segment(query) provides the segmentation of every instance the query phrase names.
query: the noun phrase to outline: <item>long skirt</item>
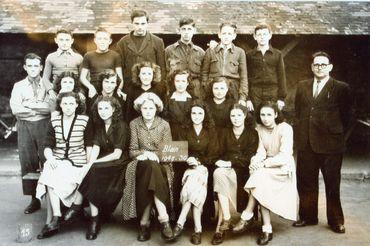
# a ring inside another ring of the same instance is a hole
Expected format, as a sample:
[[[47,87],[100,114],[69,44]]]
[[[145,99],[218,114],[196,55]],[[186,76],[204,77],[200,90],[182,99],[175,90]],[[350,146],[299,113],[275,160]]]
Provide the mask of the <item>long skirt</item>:
[[[251,174],[244,188],[248,193],[252,194],[259,203],[274,213],[290,220],[296,220],[298,211],[298,194],[296,186],[295,171],[289,174],[282,168],[277,167],[273,168],[261,168]]]
[[[233,207],[236,211],[241,212],[246,206],[248,197],[246,193],[243,189],[243,185],[248,180],[249,174],[248,168],[217,168],[214,172],[213,177],[214,175],[214,192],[218,193],[228,198],[231,203]]]
[[[115,161],[96,163],[93,164],[83,180],[79,188],[79,191],[83,196],[85,198],[95,206],[99,208],[100,214],[104,214],[109,215],[114,211],[122,196],[123,187],[124,181],[124,172],[127,165],[128,161],[120,160],[115,160]]]
[[[50,165],[45,165],[43,170],[38,181],[36,192],[36,198],[41,199],[46,193],[46,187],[53,188],[54,192],[59,198],[65,206],[70,207],[75,199],[76,191],[79,185],[86,174],[88,170],[89,166],[85,165],[81,167],[73,166],[69,160],[64,160],[60,162],[54,170]]]
[[[141,217],[145,209],[149,204],[153,202],[153,195],[157,197],[161,202],[165,204],[168,209],[170,206],[170,193],[168,181],[165,167],[161,164],[154,161],[144,160],[146,161],[138,161],[136,171],[136,205],[137,213],[139,218]]]

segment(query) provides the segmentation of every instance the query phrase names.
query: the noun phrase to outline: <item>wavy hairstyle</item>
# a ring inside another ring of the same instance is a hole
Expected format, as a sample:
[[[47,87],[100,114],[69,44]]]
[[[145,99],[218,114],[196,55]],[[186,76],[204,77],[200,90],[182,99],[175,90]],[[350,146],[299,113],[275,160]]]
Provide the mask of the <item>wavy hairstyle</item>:
[[[133,103],[134,105],[133,104],[134,109],[138,112],[140,112],[141,108],[142,105],[147,101],[152,101],[156,107],[156,112],[162,112],[164,107],[163,103],[159,96],[152,92],[144,92],[146,93],[142,93],[138,98],[137,97]]]
[[[146,67],[152,68],[153,72],[153,76],[152,85],[156,84],[161,82],[161,70],[160,66],[159,66],[154,63],[146,61],[135,64],[132,68],[132,83],[135,85],[140,87],[141,86],[141,82],[139,76],[141,68]]]
[[[278,108],[277,103],[276,103],[272,101],[265,101],[261,102],[257,109],[256,114],[256,122],[259,124],[263,125],[263,124],[260,117],[260,113],[262,108],[267,107],[273,109],[276,114],[277,112],[277,118],[275,119],[275,123],[278,124],[285,121],[285,119],[282,113]]]
[[[56,111],[57,111],[61,114],[63,113],[61,108],[60,105],[61,102],[64,97],[74,97],[78,106],[76,109],[75,113],[78,114],[83,114],[84,111],[85,113],[85,104],[81,102],[80,95],[79,97],[78,93],[72,92],[63,92],[58,94],[56,102]]]
[[[61,82],[63,78],[69,77],[73,78],[74,82],[74,87],[72,91],[76,93],[78,93],[80,90],[79,79],[78,74],[75,73],[71,71],[64,71],[57,77],[55,85],[55,89],[58,94],[61,89]]]
[[[114,70],[110,69],[106,69],[104,70],[98,74],[98,80],[100,85],[102,86],[103,81],[104,79],[108,79],[112,77],[116,76],[117,80],[117,83],[116,88],[117,90],[117,86],[121,83],[121,80],[117,73]]]
[[[211,113],[207,105],[203,100],[199,99],[194,99],[196,100],[192,101],[191,106],[187,113],[188,117],[187,116],[188,120],[187,125],[189,127],[193,125],[193,123],[191,119],[191,111],[193,107],[199,107],[203,109],[205,114],[203,122],[203,127],[208,129],[216,127]]]
[[[246,117],[244,123],[246,128],[247,127],[255,127],[255,121],[254,117],[250,114],[247,107],[239,103],[235,103],[230,110],[230,114],[233,109],[238,109],[242,110],[244,114]]]
[[[175,83],[175,79],[177,75],[184,75],[184,74],[188,75],[187,78],[188,85],[187,90],[188,91],[190,83],[189,83],[191,79],[191,76],[189,71],[185,69],[177,69],[173,71],[169,76],[170,86],[169,84],[170,90],[170,94],[171,94],[175,91],[176,91]]]
[[[121,105],[118,100],[115,97],[99,96],[98,97],[95,101],[92,107],[93,112],[93,122],[99,125],[100,128],[104,123],[104,122],[100,117],[98,111],[98,106],[100,102],[109,102],[112,107],[114,110],[112,117],[112,124],[115,124],[121,120],[122,111],[121,109]]]

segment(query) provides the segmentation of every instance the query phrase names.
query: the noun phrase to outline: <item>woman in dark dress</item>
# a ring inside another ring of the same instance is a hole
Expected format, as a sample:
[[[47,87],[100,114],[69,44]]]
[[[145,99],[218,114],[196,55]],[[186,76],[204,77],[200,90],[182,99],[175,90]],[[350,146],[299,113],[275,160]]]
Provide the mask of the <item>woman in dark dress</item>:
[[[218,77],[213,80],[211,84],[213,98],[209,98],[207,101],[207,104],[210,111],[216,127],[218,132],[227,127],[231,127],[230,116],[230,111],[234,104],[235,100],[228,96],[229,85],[226,79],[222,77]]]
[[[71,207],[66,213],[64,218],[66,222],[74,217],[81,211],[82,201],[82,196],[89,201],[91,213],[90,221],[86,235],[86,239],[91,240],[96,239],[100,227],[99,218],[103,215],[110,215],[117,205],[122,196],[123,184],[123,176],[124,170],[128,162],[128,141],[129,134],[127,125],[120,119],[121,112],[119,102],[113,97],[107,97],[99,96],[93,107],[95,120],[94,136],[93,145],[89,159],[90,168],[78,190],[80,194]]]
[[[245,208],[247,201],[243,187],[249,176],[249,165],[251,157],[256,153],[259,139],[257,131],[252,127],[245,124],[245,120],[248,114],[247,112],[247,108],[239,104],[235,104],[230,112],[230,117],[233,127],[224,129],[219,136],[219,144],[220,146],[219,159],[215,164],[217,167],[213,174],[214,178],[214,192],[217,193],[219,208],[219,219],[216,231],[213,237],[212,242],[214,245],[222,243],[224,238],[225,232],[230,229],[230,203],[234,209],[234,210],[241,211]]]
[[[203,207],[207,197],[207,190],[209,186],[212,194],[212,183],[208,184],[209,173],[212,174],[214,163],[217,157],[218,149],[217,141],[213,141],[216,134],[213,121],[206,105],[203,101],[196,99],[191,105],[191,109],[188,118],[191,118],[191,123],[180,135],[180,139],[188,142],[188,158],[186,164],[188,168],[183,175],[182,180],[182,187],[180,201],[182,205],[182,209],[175,228],[174,229],[174,236],[179,237],[182,231],[187,215],[191,208],[193,212],[194,226],[195,233],[192,234],[191,241],[194,244],[201,244],[201,235],[202,229],[201,218]],[[209,203],[213,203],[213,199],[207,199]],[[211,198],[212,196],[208,195]]]
[[[127,166],[125,177],[125,186],[123,194],[123,216],[125,220],[136,218],[140,218],[138,241],[146,241],[150,239],[150,213],[152,208],[155,207],[158,213],[158,219],[161,224],[161,234],[163,239],[168,241],[173,239],[173,234],[171,226],[169,222],[169,215],[167,211],[171,203],[170,189],[173,178],[173,173],[172,164],[160,162],[160,148],[161,144],[172,140],[169,123],[155,114],[163,110],[163,104],[160,98],[154,93],[148,92],[141,95],[134,101],[134,108],[140,112],[142,116],[136,118],[130,122],[130,144],[129,149],[130,157],[134,159]]]
[[[192,96],[188,93],[187,89],[189,84],[189,72],[186,70],[175,70],[170,78],[172,91],[173,91],[166,102],[164,113],[164,118],[167,119],[170,125],[173,139],[175,141],[179,140],[179,136],[180,132],[186,128],[186,123],[188,120],[188,115],[193,100],[194,100]]]
[[[161,82],[161,71],[159,66],[153,63],[149,62],[143,62],[135,64],[132,68],[132,82],[129,86],[125,88],[127,96],[125,104],[125,111],[124,115],[126,120],[128,123],[135,118],[140,116],[140,113],[134,109],[134,102],[139,96],[145,92],[151,92],[155,94],[160,98],[162,102],[165,102],[166,92],[166,88]]]

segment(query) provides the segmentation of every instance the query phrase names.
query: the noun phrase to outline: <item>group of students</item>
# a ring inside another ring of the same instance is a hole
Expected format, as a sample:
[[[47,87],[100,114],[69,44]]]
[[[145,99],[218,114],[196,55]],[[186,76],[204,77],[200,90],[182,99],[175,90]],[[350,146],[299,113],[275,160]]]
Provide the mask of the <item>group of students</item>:
[[[237,233],[247,230],[251,224],[259,206],[263,221],[262,232],[256,242],[260,245],[266,245],[272,238],[270,211],[290,220],[296,221],[298,212],[298,198],[293,150],[293,128],[283,121],[281,112],[286,94],[284,63],[281,52],[270,46],[271,30],[267,25],[257,26],[254,32],[257,48],[247,53],[232,43],[236,36],[236,26],[231,23],[221,23],[219,31],[220,43],[212,45],[206,52],[191,42],[196,28],[191,18],[181,19],[179,23],[180,40],[165,49],[162,40],[146,30],[149,18],[145,11],[132,12],[131,19],[134,31],[124,37],[116,44],[117,52],[109,49],[112,40],[109,32],[101,28],[95,32],[94,41],[98,50],[87,52],[83,58],[71,48],[73,41],[72,34],[65,30],[58,31],[55,38],[59,50],[46,57],[44,74],[41,79],[42,63],[41,58],[35,54],[27,54],[24,59],[24,68],[29,76],[14,85],[10,101],[11,108],[18,120],[18,146],[23,175],[43,166],[35,191],[30,193],[32,200],[25,213],[32,213],[40,208],[39,199],[46,197],[48,211],[46,223],[37,238],[42,239],[53,235],[60,229],[61,221],[72,222],[83,213],[84,204],[88,201],[91,214],[86,235],[87,240],[96,240],[102,221],[108,218],[122,199],[123,220],[137,219],[139,223],[138,241],[150,240],[150,227],[154,207],[161,226],[161,236],[168,242],[180,237],[190,209],[193,213],[194,231],[191,237],[192,244],[201,244],[202,219],[218,218],[216,230],[211,244],[222,244],[227,230]],[[186,162],[161,162],[160,157],[160,145],[172,141],[188,141],[188,157]],[[235,210],[242,213],[236,226],[231,224],[231,213]],[[62,214],[61,203],[69,209]],[[169,222],[177,218],[174,228]]]

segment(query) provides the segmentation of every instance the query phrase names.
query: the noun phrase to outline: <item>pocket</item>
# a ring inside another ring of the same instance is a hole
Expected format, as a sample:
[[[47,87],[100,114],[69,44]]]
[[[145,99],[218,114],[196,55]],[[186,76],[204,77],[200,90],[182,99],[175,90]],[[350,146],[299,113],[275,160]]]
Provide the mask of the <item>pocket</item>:
[[[219,64],[219,60],[218,62],[217,58],[213,58],[212,60],[211,58],[210,65],[210,73],[215,73],[219,72],[219,67],[218,69]]]
[[[230,61],[230,72],[233,74],[237,74],[239,69],[239,62],[235,61]]]

